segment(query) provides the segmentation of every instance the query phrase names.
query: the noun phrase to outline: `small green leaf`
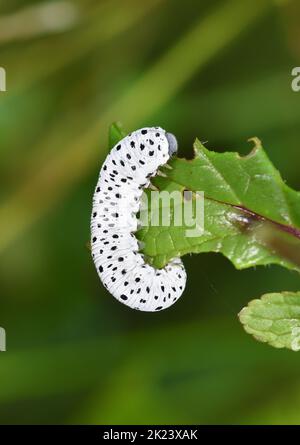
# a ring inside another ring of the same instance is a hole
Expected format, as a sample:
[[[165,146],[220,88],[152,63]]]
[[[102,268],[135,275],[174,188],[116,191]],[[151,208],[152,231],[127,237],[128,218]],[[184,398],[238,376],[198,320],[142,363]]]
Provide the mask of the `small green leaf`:
[[[109,150],[110,150],[122,139],[126,136],[126,132],[125,132],[121,123],[120,122],[116,122],[112,124],[109,129]]]
[[[266,294],[259,299],[251,301],[239,314],[239,318],[247,333],[252,334],[258,341],[265,342],[277,348],[287,348],[296,351],[300,350],[300,292],[295,293],[289,292],[275,293]]]

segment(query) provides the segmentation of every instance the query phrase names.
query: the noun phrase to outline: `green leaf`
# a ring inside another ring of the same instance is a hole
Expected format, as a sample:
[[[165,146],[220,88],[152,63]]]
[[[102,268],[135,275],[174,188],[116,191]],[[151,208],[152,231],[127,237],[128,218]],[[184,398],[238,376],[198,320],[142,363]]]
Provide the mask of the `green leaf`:
[[[193,206],[197,198],[196,192],[204,191],[204,233],[195,237],[186,237],[187,225],[175,226],[173,217],[176,206],[171,201],[171,222],[169,226],[152,226],[150,219],[155,212],[162,211],[162,205],[149,209],[148,225],[141,228],[137,236],[145,243],[143,251],[151,263],[156,267],[161,268],[172,258],[190,253],[219,252],[224,255],[239,269],[260,265],[277,264],[291,269],[300,270],[299,266],[279,253],[266,242],[266,237],[258,237],[258,232],[263,227],[278,233],[287,233],[297,241],[300,236],[300,194],[287,186],[267,156],[257,139],[254,148],[249,155],[242,157],[237,153],[232,152],[218,153],[207,150],[197,139],[194,145],[195,158],[191,160],[174,158],[169,163],[173,170],[161,168],[167,177],[156,177],[152,183],[162,191],[180,191],[189,190],[193,192]],[[183,206],[184,197],[178,205]]]
[[[267,294],[258,299],[251,301],[247,307],[243,308],[238,316],[246,331],[254,336],[258,340],[269,344],[277,348],[287,348],[296,351],[300,350],[300,292],[295,293],[288,292],[276,293]]]
[[[122,139],[126,136],[126,132],[125,132],[121,123],[120,122],[116,122],[112,124],[109,129],[109,150],[110,150]]]

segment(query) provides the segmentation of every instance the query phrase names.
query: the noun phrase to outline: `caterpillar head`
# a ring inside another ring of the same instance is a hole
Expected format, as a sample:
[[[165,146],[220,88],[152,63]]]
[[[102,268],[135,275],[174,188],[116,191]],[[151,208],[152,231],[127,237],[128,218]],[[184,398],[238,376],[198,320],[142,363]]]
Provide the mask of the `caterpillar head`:
[[[169,155],[171,156],[175,154],[177,152],[178,146],[177,140],[175,136],[171,133],[166,133],[166,137],[168,141],[169,147],[168,146]]]

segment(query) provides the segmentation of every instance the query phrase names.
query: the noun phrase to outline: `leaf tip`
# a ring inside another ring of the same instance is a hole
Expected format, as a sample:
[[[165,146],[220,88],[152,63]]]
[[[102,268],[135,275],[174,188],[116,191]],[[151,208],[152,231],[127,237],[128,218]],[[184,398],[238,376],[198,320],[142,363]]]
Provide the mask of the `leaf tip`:
[[[259,150],[263,148],[262,145],[262,141],[257,137],[255,136],[250,138],[246,141],[248,142],[251,143],[249,142],[253,143],[253,146],[248,156],[248,157],[252,156]]]
[[[197,157],[201,151],[206,150],[205,145],[204,147],[204,142],[202,142],[197,138],[196,138],[193,145],[194,156]]]
[[[119,121],[115,121],[110,125],[109,130],[108,143],[109,141],[109,149],[113,148],[118,142],[126,136],[126,133],[123,127],[123,124]]]

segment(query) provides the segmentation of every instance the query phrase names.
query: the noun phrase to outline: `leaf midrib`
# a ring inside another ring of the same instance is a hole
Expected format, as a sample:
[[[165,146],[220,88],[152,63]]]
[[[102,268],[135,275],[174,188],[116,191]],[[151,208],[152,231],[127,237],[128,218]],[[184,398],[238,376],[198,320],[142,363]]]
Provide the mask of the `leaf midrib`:
[[[300,228],[294,227],[294,226],[281,223],[270,218],[260,214],[242,205],[237,205],[229,203],[225,201],[217,200],[217,199],[205,196],[205,191],[204,193],[204,199],[219,203],[222,205],[228,206],[237,210],[246,215],[250,216],[260,222],[265,222],[269,223],[273,225],[282,232],[287,233],[296,238],[300,240]],[[186,186],[173,178],[169,177],[172,182],[182,187],[186,187]]]

